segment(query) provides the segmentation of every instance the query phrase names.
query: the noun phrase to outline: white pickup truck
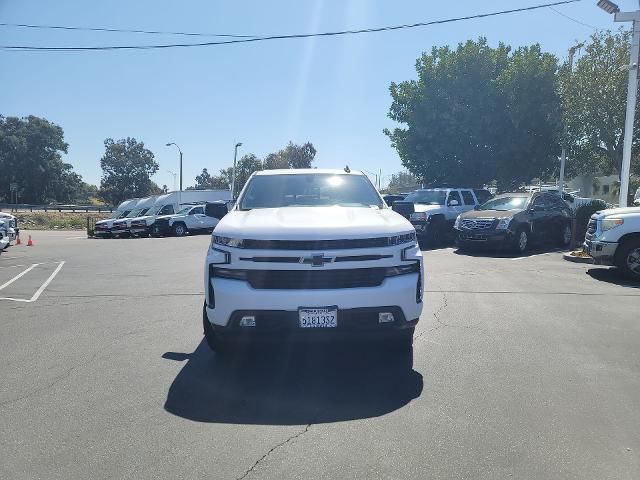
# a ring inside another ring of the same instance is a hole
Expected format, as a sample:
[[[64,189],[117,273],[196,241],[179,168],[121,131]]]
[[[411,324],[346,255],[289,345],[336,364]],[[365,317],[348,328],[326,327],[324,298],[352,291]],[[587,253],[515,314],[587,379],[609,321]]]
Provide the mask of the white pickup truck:
[[[616,265],[624,275],[635,280],[640,280],[640,207],[628,207],[603,210],[592,215],[588,225],[584,246],[585,251],[593,258],[595,264],[604,265]]]
[[[365,174],[346,170],[305,169],[295,170],[267,170],[255,173],[248,181],[233,209],[219,221],[213,233],[204,268],[205,300],[203,310],[204,337],[213,350],[222,353],[237,342],[247,339],[300,341],[323,339],[329,341],[382,339],[387,346],[410,352],[414,331],[423,307],[423,263],[414,228],[405,218],[390,209]]]

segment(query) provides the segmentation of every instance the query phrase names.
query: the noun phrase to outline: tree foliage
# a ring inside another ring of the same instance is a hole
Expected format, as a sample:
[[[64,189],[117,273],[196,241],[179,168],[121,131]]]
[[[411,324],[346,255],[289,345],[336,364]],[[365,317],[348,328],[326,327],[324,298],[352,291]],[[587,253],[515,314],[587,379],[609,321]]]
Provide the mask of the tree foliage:
[[[392,175],[388,185],[387,190],[394,193],[398,192],[402,192],[409,188],[413,188],[419,183],[417,178],[409,172],[401,171]]]
[[[101,183],[101,196],[107,201],[115,205],[128,198],[142,197],[162,192],[160,188],[151,180],[151,176],[158,170],[159,166],[154,159],[154,154],[149,150],[145,148],[143,142],[139,142],[134,138],[128,137],[115,141],[109,137],[104,141],[105,152],[100,162],[103,172]]]
[[[308,142],[304,144],[300,145],[290,142],[285,148],[274,153],[267,155],[264,160],[264,169],[287,169],[310,168],[317,152],[312,143]]]
[[[533,177],[542,175],[556,168],[559,149],[557,134],[560,130],[560,109],[556,83],[557,61],[554,56],[542,52],[539,45],[519,48],[512,52],[509,46],[500,43],[495,49],[488,46],[485,38],[474,41],[470,40],[453,50],[448,47],[435,47],[430,54],[424,53],[416,64],[418,79],[390,85],[392,103],[388,117],[406,126],[385,131],[399,155],[404,166],[413,174],[427,183],[442,182],[477,184],[496,179],[503,185],[512,187]]]
[[[71,165],[63,162],[61,154],[67,153],[68,146],[64,139],[64,133],[61,127],[42,118],[31,116],[24,118],[0,116],[0,200],[10,202],[10,182],[18,183],[18,200],[23,203],[71,202],[81,197],[88,185],[82,182],[81,176],[74,172]]]
[[[568,63],[564,64],[559,75],[559,90],[561,95],[563,117],[566,127],[565,140],[568,154],[567,171],[569,176],[583,174],[619,174],[621,170],[626,104],[629,56],[629,33],[624,31],[612,32],[602,32],[594,33],[584,49],[584,54],[577,60],[574,71],[570,71]],[[638,146],[640,130],[640,118],[636,109],[634,132],[634,147]],[[640,175],[640,163],[636,157],[633,166]]]
[[[214,176],[211,175],[205,167],[201,173],[195,177],[196,183],[195,187],[190,188],[198,190],[211,189],[229,189],[230,187],[225,178],[222,175]]]

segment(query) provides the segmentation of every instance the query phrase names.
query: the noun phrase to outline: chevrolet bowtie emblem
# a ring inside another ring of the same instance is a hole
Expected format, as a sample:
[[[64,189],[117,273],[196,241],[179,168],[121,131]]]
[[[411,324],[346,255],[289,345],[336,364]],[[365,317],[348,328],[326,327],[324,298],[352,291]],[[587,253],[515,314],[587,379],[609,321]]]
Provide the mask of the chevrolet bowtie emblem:
[[[309,257],[300,257],[300,263],[309,264],[313,267],[322,267],[326,263],[330,263],[334,261],[334,257],[325,257],[324,254],[313,254]]]

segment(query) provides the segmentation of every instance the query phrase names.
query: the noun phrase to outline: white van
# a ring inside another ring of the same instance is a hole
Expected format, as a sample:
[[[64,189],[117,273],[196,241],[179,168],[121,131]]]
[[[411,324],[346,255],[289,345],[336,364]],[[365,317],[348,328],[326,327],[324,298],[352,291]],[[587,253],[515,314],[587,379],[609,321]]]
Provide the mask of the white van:
[[[120,219],[114,221],[111,231],[112,236],[123,237],[127,237],[131,236],[130,230],[132,219],[145,215],[150,208],[152,208],[158,196],[150,196],[139,199],[128,215]]]
[[[186,206],[222,200],[230,200],[231,196],[229,190],[188,190],[184,191],[177,191],[157,196],[154,205],[144,214],[132,219],[130,223],[130,233],[141,236],[147,236],[154,231],[154,224],[158,217],[176,214],[182,210]]]
[[[134,199],[124,200],[112,213],[111,218],[105,220],[97,221],[94,228],[94,236],[109,238],[112,234],[111,231],[114,221],[126,217],[131,212],[140,199],[135,197]]]

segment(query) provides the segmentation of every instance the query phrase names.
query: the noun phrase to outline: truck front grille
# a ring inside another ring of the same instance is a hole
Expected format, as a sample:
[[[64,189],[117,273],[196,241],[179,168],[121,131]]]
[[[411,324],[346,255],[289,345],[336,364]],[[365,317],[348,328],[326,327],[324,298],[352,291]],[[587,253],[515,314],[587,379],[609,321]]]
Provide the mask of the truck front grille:
[[[491,229],[494,225],[495,219],[491,218],[474,218],[470,219],[462,219],[460,223],[460,228],[470,230],[484,230]]]
[[[247,281],[253,289],[289,289],[293,290],[312,289],[334,289],[368,287],[373,287],[381,285],[387,273],[387,268],[374,268],[348,269],[314,270],[235,270],[231,271],[235,278]],[[229,272],[222,269],[213,268],[213,276],[225,278],[230,278]]]

